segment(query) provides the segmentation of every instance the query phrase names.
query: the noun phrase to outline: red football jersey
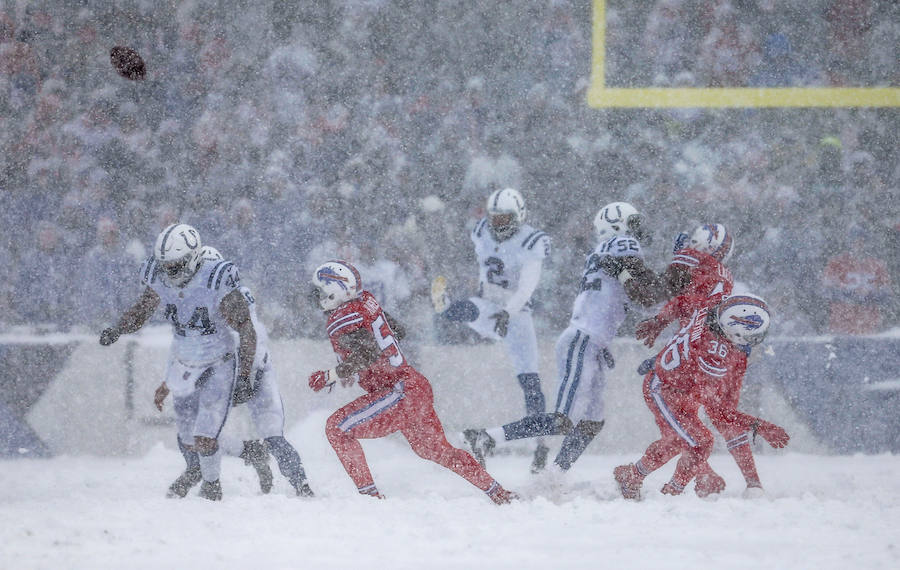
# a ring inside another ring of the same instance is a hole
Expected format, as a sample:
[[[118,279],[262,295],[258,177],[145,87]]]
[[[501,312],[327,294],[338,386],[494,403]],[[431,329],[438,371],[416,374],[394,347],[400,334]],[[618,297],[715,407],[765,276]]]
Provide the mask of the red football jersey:
[[[332,346],[341,362],[349,355],[349,351],[340,345],[339,339],[344,335],[360,329],[366,329],[371,332],[382,351],[378,359],[367,368],[359,372],[359,385],[369,393],[383,388],[392,386],[409,372],[411,367],[407,362],[377,300],[367,291],[363,291],[358,297],[340,306],[329,315],[327,330]]]
[[[727,393],[735,389],[739,392],[747,366],[747,355],[745,351],[711,330],[707,324],[708,308],[704,307],[694,311],[687,323],[666,345],[656,358],[655,371],[661,382],[685,392],[691,392],[704,399],[712,396],[721,390]]]
[[[660,312],[658,318],[666,323],[678,319],[682,326],[686,325],[695,310],[702,308],[710,309],[720,303],[723,298],[731,294],[733,289],[733,277],[729,269],[718,260],[709,254],[688,248],[677,251],[670,265],[680,265],[687,266],[690,270],[690,282],[679,295],[667,303]]]

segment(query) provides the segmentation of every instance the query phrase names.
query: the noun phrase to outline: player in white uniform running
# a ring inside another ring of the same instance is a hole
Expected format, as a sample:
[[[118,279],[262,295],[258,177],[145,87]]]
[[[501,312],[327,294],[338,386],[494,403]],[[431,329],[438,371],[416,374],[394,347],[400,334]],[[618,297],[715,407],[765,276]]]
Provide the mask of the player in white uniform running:
[[[653,304],[658,286],[656,274],[644,265],[641,243],[648,244],[651,239],[643,226],[643,217],[631,204],[616,201],[603,207],[594,218],[594,228],[598,244],[586,260],[568,328],[559,336],[556,345],[558,384],[555,412],[529,417],[497,428],[465,430],[476,442],[475,457],[482,456],[498,442],[545,435],[566,435],[553,463],[561,470],[566,472],[584,451],[604,425],[604,407],[605,369],[614,367],[614,360],[608,348],[625,318],[627,305],[634,300],[645,306]]]
[[[210,500],[221,500],[219,436],[232,405],[248,402],[256,427],[264,436],[281,469],[301,495],[309,487],[297,452],[283,437],[283,411],[266,344],[266,333],[255,317],[254,300],[248,289],[241,286],[237,268],[232,262],[202,258],[200,236],[196,229],[186,224],[172,224],[157,237],[152,257],[142,265],[141,279],[145,289],[138,301],[121,315],[118,324],[101,332],[100,344],[113,344],[121,334],[133,333],[142,327],[160,304],[165,305],[165,318],[173,324],[174,340],[164,383],[154,397],[158,407],[170,390],[173,394],[179,443],[189,467],[170,487],[170,496],[184,496],[197,479],[198,469],[203,481],[199,495]]]
[[[524,393],[527,416],[543,414],[547,409],[539,375],[537,343],[530,305],[531,298],[540,280],[543,261],[550,253],[550,239],[547,234],[525,223],[526,209],[522,195],[515,189],[507,188],[492,192],[487,202],[487,216],[476,223],[471,233],[479,268],[479,295],[451,303],[447,300],[447,279],[438,276],[432,284],[432,300],[437,312],[450,321],[463,322],[484,338],[504,341],[519,383]],[[545,465],[548,449],[539,439],[532,466],[533,473],[541,470]],[[467,436],[470,447],[476,443]],[[484,457],[475,456],[483,463]]]

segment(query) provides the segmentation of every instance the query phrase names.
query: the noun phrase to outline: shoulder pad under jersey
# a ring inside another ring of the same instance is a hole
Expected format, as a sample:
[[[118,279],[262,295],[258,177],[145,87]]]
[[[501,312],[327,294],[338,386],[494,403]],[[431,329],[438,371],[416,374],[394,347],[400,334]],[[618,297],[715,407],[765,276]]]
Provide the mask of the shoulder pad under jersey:
[[[205,285],[208,289],[226,291],[240,287],[240,279],[238,270],[236,265],[230,261],[222,260],[215,263],[207,275]]]
[[[599,245],[597,249],[598,253],[615,257],[639,257],[643,258],[643,252],[637,239],[631,236],[618,235],[613,237]]]
[[[329,315],[329,319],[327,327],[327,333],[329,337],[337,337],[356,330],[365,325],[365,309],[364,304],[360,298],[356,298],[342,305],[336,309]]]
[[[481,218],[473,227],[471,232],[471,236],[473,239],[480,239],[485,233],[489,231],[487,226],[488,222],[488,218]]]
[[[692,268],[697,267],[700,265],[702,253],[689,248],[685,248],[680,250],[674,254],[671,264],[674,265],[683,265]]]
[[[155,285],[159,277],[158,266],[154,256],[151,256],[142,263],[140,270],[140,279],[142,285],[151,286]]]
[[[357,300],[362,304],[362,310],[363,310],[370,315],[374,315],[381,310],[381,306],[375,297],[369,291],[363,290]]]
[[[551,242],[549,236],[543,231],[532,228],[528,228],[529,231],[521,232],[517,237],[520,241],[520,246],[525,250],[541,257],[547,257],[550,253]]]

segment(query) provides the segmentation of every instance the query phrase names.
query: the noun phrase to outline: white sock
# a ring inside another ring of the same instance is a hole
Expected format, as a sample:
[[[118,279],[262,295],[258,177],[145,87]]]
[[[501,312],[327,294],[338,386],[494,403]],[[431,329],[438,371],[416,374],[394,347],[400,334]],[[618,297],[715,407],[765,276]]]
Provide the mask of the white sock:
[[[502,427],[487,428],[486,431],[494,440],[498,446],[506,442],[505,434]]]
[[[199,455],[199,459],[203,481],[213,482],[218,480],[220,475],[221,459],[222,450],[218,450],[212,455]]]

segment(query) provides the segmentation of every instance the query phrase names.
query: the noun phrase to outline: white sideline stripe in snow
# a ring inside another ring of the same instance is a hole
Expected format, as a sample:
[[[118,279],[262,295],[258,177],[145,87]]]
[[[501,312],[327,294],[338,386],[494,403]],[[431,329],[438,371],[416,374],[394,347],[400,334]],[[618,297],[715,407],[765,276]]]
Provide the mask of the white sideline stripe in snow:
[[[900,390],[900,379],[881,381],[862,385],[862,389],[865,391],[895,391]]]

